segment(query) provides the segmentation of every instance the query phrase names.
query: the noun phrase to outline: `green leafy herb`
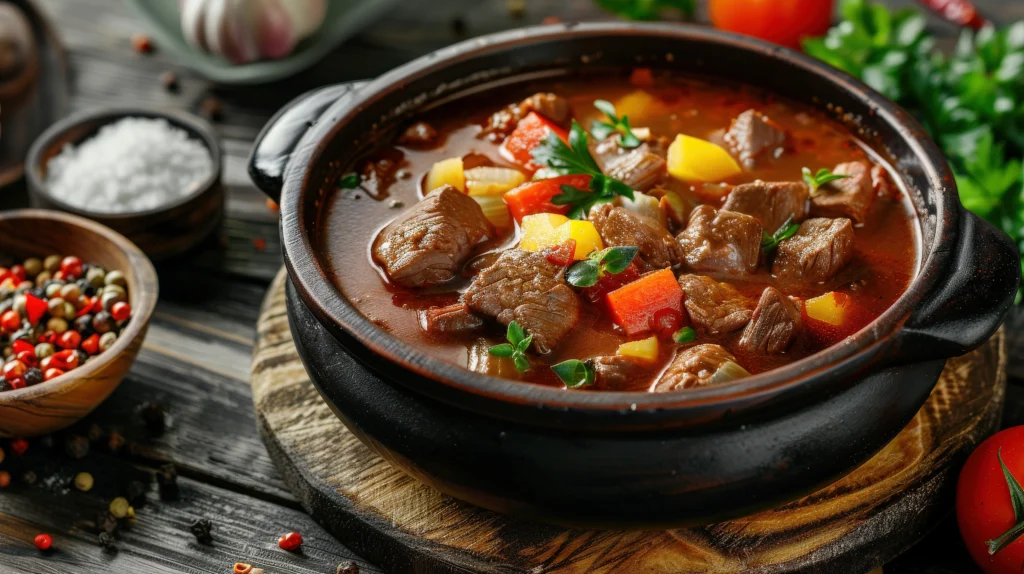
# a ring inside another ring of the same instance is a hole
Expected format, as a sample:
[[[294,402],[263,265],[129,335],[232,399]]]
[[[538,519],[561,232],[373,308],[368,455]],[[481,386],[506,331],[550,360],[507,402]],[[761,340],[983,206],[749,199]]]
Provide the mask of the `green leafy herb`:
[[[692,342],[696,339],[696,331],[691,327],[687,326],[680,329],[673,334],[673,340],[679,344],[684,344]]]
[[[989,554],[994,555],[1013,542],[1024,533],[1024,490],[1009,470],[1001,457],[1001,448],[997,455],[1008,489],[1015,517],[1015,524],[1006,532],[997,538],[986,542]]]
[[[594,384],[595,380],[595,371],[591,361],[583,361],[572,359],[553,365],[551,368],[563,383],[569,388],[578,388]]]
[[[353,189],[358,188],[361,184],[361,176],[357,173],[350,173],[340,178],[339,183],[339,187],[343,189]]]
[[[584,219],[594,205],[612,200],[619,195],[634,200],[633,190],[627,184],[603,174],[589,152],[587,134],[574,119],[570,131],[568,145],[553,133],[549,133],[545,140],[532,150],[531,154],[537,163],[547,168],[549,172],[558,175],[590,175],[589,193],[570,186],[562,186],[562,194],[555,196],[551,201],[557,205],[570,205],[569,218]]]
[[[810,194],[815,195],[821,187],[830,182],[851,177],[848,175],[835,174],[826,168],[819,169],[817,173],[813,173],[809,168],[805,167],[802,169],[803,179],[810,189]]]
[[[953,52],[948,55],[937,49],[935,39],[927,32],[925,15],[913,9],[891,12],[883,6],[863,0],[841,0],[842,21],[823,37],[806,40],[803,48],[809,54],[858,77],[914,113],[941,146],[953,168],[963,205],[1006,232],[1024,254],[1024,172],[1020,158],[1024,153],[1024,21],[998,30],[988,26],[976,32],[965,28]]]
[[[641,141],[632,131],[627,116],[618,117],[616,110],[613,104],[605,100],[595,100],[594,106],[608,117],[609,122],[594,121],[592,125],[591,132],[598,140],[604,140],[616,132],[620,134],[619,146],[628,149],[632,149],[641,145]]]
[[[655,20],[663,18],[666,12],[675,12],[685,19],[692,19],[695,12],[695,0],[596,0],[597,4],[604,9],[622,17],[634,20]]]
[[[622,247],[613,247],[591,253],[586,260],[574,263],[568,270],[566,276],[567,281],[572,285],[583,288],[594,286],[606,274],[619,274],[629,267],[638,252],[638,247],[632,246],[624,246]]]
[[[532,335],[528,336],[519,324],[515,321],[511,321],[507,329],[506,339],[510,342],[494,346],[489,349],[489,354],[499,357],[508,358],[512,358],[516,368],[520,372],[527,372],[530,368],[530,363],[526,356],[526,351],[528,350],[533,339]]]
[[[766,232],[762,236],[761,246],[766,255],[772,253],[778,246],[781,242],[795,235],[799,228],[799,224],[793,222],[793,216],[790,216],[782,226],[771,235]]]

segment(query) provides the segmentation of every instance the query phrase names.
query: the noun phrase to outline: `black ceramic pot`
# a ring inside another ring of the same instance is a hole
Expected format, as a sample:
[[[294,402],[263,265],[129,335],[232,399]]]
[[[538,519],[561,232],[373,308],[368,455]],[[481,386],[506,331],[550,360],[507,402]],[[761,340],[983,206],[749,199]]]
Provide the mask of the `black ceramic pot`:
[[[707,523],[746,514],[799,497],[844,475],[878,451],[909,422],[936,383],[946,358],[974,349],[995,331],[1011,304],[1021,276],[1017,252],[1008,238],[961,208],[950,168],[932,141],[907,113],[851,77],[788,50],[702,28],[674,25],[568,24],[513,31],[469,41],[421,58],[366,84],[329,87],[293,102],[268,124],[254,149],[249,170],[257,183],[281,204],[283,241],[290,280],[288,307],[296,340],[309,373],[325,399],[352,430],[393,464],[447,494],[499,512],[581,526],[654,527]],[[897,303],[868,327],[839,345],[780,369],[729,384],[664,394],[565,391],[483,376],[427,356],[371,324],[329,283],[315,245],[318,201],[354,158],[425,106],[469,90],[520,78],[621,71],[638,65],[751,84],[832,113],[896,166],[910,191],[923,232],[920,273]]]

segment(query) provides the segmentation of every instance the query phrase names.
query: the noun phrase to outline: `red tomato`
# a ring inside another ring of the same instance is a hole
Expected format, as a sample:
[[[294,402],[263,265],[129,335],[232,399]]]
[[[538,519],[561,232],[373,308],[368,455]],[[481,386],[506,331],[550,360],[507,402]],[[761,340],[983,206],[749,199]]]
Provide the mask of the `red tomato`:
[[[505,194],[504,200],[517,222],[521,222],[524,216],[542,213],[556,213],[566,215],[571,207],[567,205],[555,205],[551,203],[552,198],[562,193],[561,186],[566,185],[586,190],[592,177],[588,175],[567,175],[557,177],[528,182]]]
[[[532,173],[540,167],[533,162],[532,150],[540,144],[547,136],[549,132],[553,132],[563,141],[568,142],[568,133],[561,127],[535,112],[531,112],[519,122],[515,130],[506,138],[501,147],[502,154],[511,160],[521,165]]]
[[[708,11],[712,23],[717,28],[751,36],[793,48],[799,49],[802,38],[824,35],[830,26],[834,7],[834,0],[709,0]]]
[[[994,555],[990,555],[986,542],[998,538],[1016,525],[1007,482],[999,462],[1000,455],[1009,472],[1024,486],[1024,425],[1001,431],[983,442],[971,455],[961,471],[957,487],[956,512],[961,535],[970,553],[979,566],[988,574],[1019,574],[1024,563],[1024,537],[1016,539]]]

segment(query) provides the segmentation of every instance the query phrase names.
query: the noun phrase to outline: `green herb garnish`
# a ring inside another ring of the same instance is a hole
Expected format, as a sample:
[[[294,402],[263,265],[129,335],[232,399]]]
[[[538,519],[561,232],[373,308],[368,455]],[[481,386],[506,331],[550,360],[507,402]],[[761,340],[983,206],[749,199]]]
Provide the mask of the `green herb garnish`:
[[[353,189],[358,188],[361,184],[361,176],[357,173],[350,173],[340,178],[339,183],[339,187],[343,189]]]
[[[574,286],[583,288],[595,286],[599,280],[607,274],[619,274],[629,267],[638,252],[638,247],[632,246],[612,247],[590,253],[587,259],[573,264],[567,271],[566,278],[569,283]]]
[[[779,243],[795,235],[799,228],[799,224],[793,222],[793,216],[790,216],[782,226],[771,235],[766,232],[763,235],[761,246],[766,255],[772,253],[778,247]]]
[[[594,106],[608,117],[609,122],[594,121],[592,125],[591,132],[597,140],[604,140],[616,132],[620,134],[619,146],[626,149],[632,149],[641,145],[641,142],[632,131],[627,116],[618,117],[616,110],[613,104],[605,100],[594,100]]]
[[[612,13],[631,20],[656,20],[662,18],[666,12],[675,12],[683,18],[688,20],[693,18],[696,9],[694,0],[596,0],[597,4],[602,8]]]
[[[568,145],[553,133],[549,133],[545,140],[532,150],[531,154],[538,164],[545,166],[552,173],[559,175],[590,175],[589,193],[570,186],[562,186],[562,194],[555,196],[551,202],[557,205],[571,205],[569,217],[575,219],[585,219],[594,205],[612,200],[619,195],[634,200],[633,190],[626,184],[602,173],[588,150],[588,136],[574,119],[570,131]]]
[[[697,335],[695,330],[691,327],[687,326],[680,329],[673,334],[673,340],[679,344],[684,344],[692,342],[695,340]]]
[[[527,336],[522,327],[515,321],[511,321],[507,329],[506,339],[510,342],[494,346],[489,349],[489,354],[499,357],[508,358],[512,358],[516,368],[520,372],[527,372],[530,368],[530,364],[525,354],[533,340],[533,335]]]
[[[810,194],[815,195],[821,187],[833,181],[844,179],[850,177],[849,175],[835,174],[826,168],[819,169],[817,173],[813,173],[809,168],[805,167],[802,170],[803,180],[810,189]]]
[[[578,388],[594,384],[595,380],[595,371],[590,360],[585,362],[583,361],[572,359],[553,365],[551,368],[563,383],[569,388]]]

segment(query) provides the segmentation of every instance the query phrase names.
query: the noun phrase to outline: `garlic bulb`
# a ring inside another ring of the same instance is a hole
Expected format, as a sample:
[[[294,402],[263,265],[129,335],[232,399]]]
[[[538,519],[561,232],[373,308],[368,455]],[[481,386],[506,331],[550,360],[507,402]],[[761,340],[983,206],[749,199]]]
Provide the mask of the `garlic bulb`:
[[[322,25],[327,7],[327,0],[179,0],[182,31],[187,41],[198,49],[223,57],[237,64],[242,64],[264,59],[278,59],[289,55],[301,40],[311,35]]]

